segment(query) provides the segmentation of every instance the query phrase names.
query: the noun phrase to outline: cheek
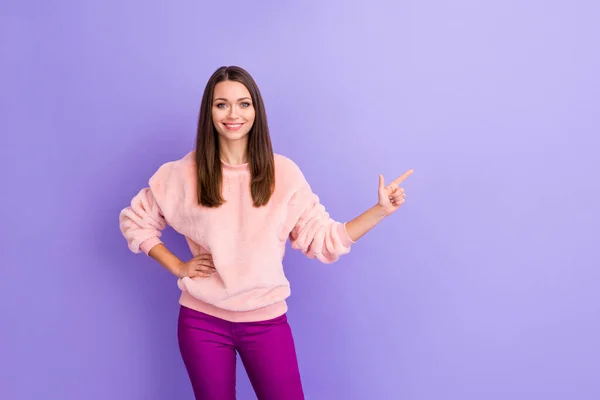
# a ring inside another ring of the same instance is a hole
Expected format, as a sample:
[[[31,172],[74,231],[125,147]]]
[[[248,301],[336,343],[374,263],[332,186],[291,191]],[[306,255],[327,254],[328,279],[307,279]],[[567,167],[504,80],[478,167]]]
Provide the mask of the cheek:
[[[216,122],[221,120],[222,118],[222,111],[218,109],[213,108],[212,113],[212,120]]]
[[[245,119],[248,121],[254,122],[255,118],[255,113],[254,109],[250,109],[252,110],[247,110],[247,113]]]

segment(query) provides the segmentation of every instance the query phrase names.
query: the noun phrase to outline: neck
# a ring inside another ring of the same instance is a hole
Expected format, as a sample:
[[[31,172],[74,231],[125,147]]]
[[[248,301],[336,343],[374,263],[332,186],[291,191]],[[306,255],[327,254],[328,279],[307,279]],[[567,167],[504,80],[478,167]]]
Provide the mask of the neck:
[[[224,162],[231,165],[239,165],[248,163],[247,146],[247,140],[240,140],[234,142],[220,141],[219,145],[220,149],[220,159]]]

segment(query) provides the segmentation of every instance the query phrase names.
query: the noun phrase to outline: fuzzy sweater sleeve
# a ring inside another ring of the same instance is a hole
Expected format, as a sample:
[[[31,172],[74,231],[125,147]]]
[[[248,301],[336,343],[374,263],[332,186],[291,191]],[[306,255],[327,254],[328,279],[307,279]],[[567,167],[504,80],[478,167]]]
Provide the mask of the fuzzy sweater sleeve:
[[[162,188],[161,182],[165,177],[168,172],[168,165],[163,165],[149,181],[149,187],[144,188],[135,195],[131,201],[130,205],[121,211],[119,217],[119,223],[120,229],[127,242],[129,249],[136,254],[142,252],[146,254],[155,246],[161,243],[160,237],[167,224],[162,210],[159,204]]]
[[[317,195],[313,193],[308,183],[304,182],[294,194],[291,200],[292,209],[296,210],[297,220],[289,236],[292,248],[297,249],[310,258],[315,258],[324,263],[332,263],[338,260],[340,256],[349,253],[354,242],[349,236],[344,223],[338,222],[331,218],[325,207],[321,204]]]

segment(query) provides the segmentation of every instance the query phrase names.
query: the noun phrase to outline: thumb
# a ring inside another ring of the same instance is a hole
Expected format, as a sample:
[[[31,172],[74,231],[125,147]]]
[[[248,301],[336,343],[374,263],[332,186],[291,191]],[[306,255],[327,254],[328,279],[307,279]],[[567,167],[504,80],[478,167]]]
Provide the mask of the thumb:
[[[384,187],[384,178],[382,174],[379,174],[379,189],[383,189]]]

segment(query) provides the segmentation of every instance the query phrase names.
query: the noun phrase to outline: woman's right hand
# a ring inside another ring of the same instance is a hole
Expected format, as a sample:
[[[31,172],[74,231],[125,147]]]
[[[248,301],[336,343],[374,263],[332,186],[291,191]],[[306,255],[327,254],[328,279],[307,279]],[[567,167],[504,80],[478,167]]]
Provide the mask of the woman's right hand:
[[[196,277],[209,277],[216,272],[212,258],[211,254],[199,254],[190,260],[186,262],[182,262],[179,266],[178,271],[178,278],[189,277],[191,278]]]

